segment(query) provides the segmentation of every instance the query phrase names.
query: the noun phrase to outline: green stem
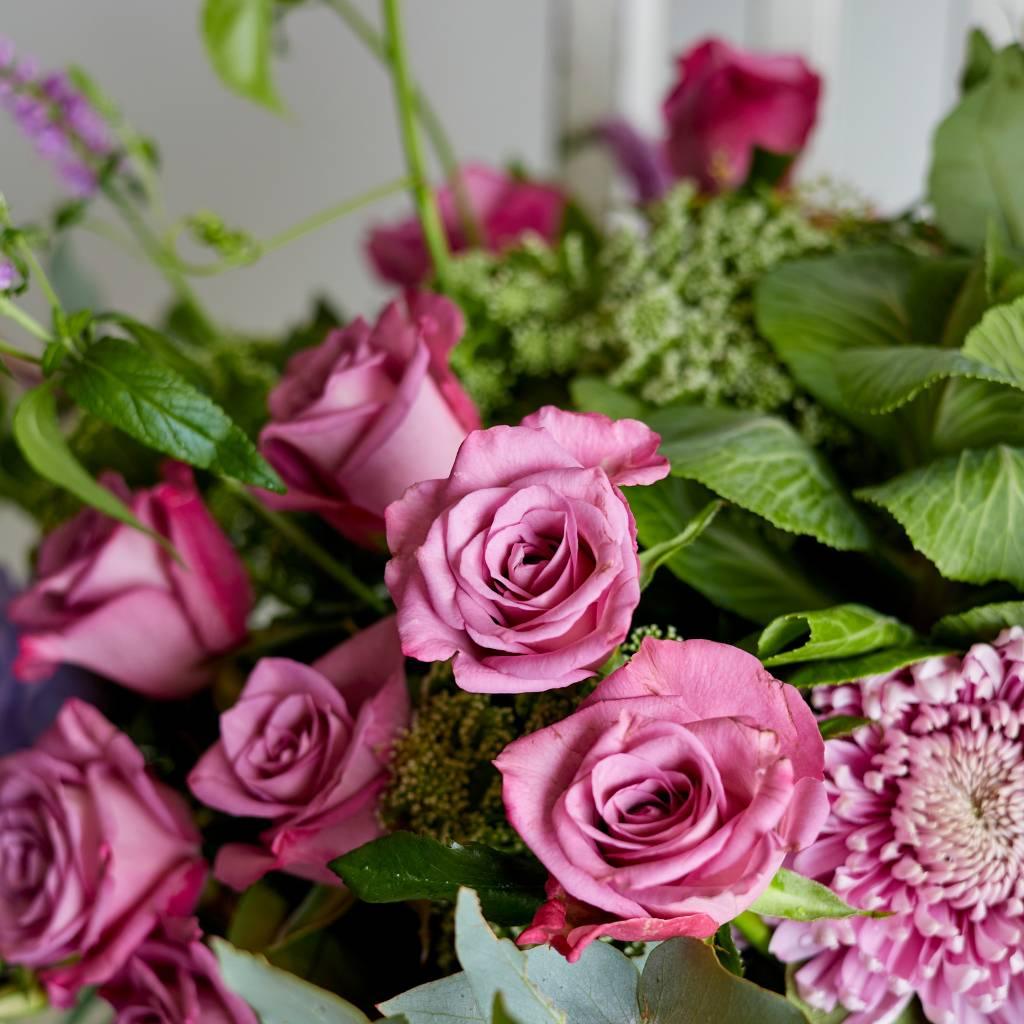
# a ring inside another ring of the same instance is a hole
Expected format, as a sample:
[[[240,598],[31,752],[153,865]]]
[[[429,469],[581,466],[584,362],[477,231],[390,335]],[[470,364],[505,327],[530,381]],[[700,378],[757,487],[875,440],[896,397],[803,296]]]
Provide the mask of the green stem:
[[[461,221],[468,240],[474,245],[482,244],[483,234],[459,168],[454,149],[438,114],[421,89],[414,86],[414,104],[416,113],[437,155],[445,176],[453,192]],[[381,62],[389,64],[389,56],[386,42],[373,26],[349,0],[324,0],[341,18],[352,31]]]
[[[35,254],[23,237],[18,238],[18,249],[44,294],[52,310],[57,311],[61,310],[61,302]]]
[[[387,612],[387,604],[378,594],[355,575],[350,568],[335,559],[304,531],[285,516],[269,508],[245,487],[230,480],[224,480],[234,493],[242,498],[297,550],[303,553],[308,559],[341,584],[355,596],[381,614]]]
[[[752,947],[763,953],[767,953],[771,937],[771,931],[758,914],[746,910],[735,918],[732,923]]]
[[[0,355],[5,355],[12,358],[38,365],[41,365],[42,360],[38,357],[22,350],[0,339]]]
[[[51,333],[30,315],[21,309],[8,299],[0,297],[0,314],[12,320],[37,339],[48,342],[53,340]]]
[[[411,190],[418,212],[426,243],[441,290],[445,290],[448,267],[448,252],[446,239],[436,200],[427,178],[424,158],[414,112],[414,95],[401,21],[401,0],[382,0],[388,57],[391,70],[400,131],[411,183]]]

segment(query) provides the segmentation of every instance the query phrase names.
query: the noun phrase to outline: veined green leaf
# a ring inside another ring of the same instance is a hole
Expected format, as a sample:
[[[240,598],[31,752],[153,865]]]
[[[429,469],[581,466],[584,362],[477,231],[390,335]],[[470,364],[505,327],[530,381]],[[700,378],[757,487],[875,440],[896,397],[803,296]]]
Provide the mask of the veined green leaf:
[[[943,656],[953,653],[949,647],[932,646],[916,644],[909,646],[889,648],[858,656],[840,659],[809,662],[785,674],[786,682],[799,688],[840,684],[890,672],[928,658]]]
[[[766,916],[780,917],[801,921],[846,918],[856,916],[880,917],[889,916],[886,912],[860,910],[847,904],[827,886],[784,868],[777,872],[769,886],[750,908],[753,912]]]
[[[964,354],[982,362],[1003,374],[1018,387],[1024,387],[1024,298],[990,309],[966,337],[963,347]]]
[[[716,500],[707,504],[694,518],[689,521],[680,533],[665,541],[646,548],[639,553],[640,571],[640,590],[644,590],[650,585],[658,568],[693,542],[704,532],[724,506],[724,502]]]
[[[933,628],[933,635],[940,640],[963,645],[994,639],[1003,629],[1016,625],[1024,626],[1024,600],[1014,600],[982,605],[957,614],[948,615],[939,620]]]

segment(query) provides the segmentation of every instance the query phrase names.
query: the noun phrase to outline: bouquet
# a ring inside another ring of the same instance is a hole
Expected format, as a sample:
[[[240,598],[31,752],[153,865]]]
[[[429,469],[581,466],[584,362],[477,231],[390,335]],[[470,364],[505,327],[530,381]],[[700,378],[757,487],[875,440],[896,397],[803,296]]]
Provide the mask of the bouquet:
[[[0,366],[8,376],[0,446],[0,493],[39,523],[27,579],[4,581],[0,667],[0,1019],[22,1019],[46,1007],[168,1024],[273,1024],[471,1021],[493,1024],[1019,1022],[1024,1015],[1024,49],[970,37],[960,99],[936,131],[925,203],[883,218],[848,189],[799,183],[793,169],[814,125],[821,80],[799,57],[752,55],[711,39],[682,55],[659,141],[608,120],[570,143],[604,147],[635,194],[612,227],[556,183],[454,159],[439,119],[409,69],[399,0],[383,0],[379,28],[340,0],[327,3],[390,69],[408,176],[261,241],[207,211],[168,221],[156,148],[82,70],[48,74],[0,43],[0,100],[72,193],[47,223],[24,223],[15,196],[0,204]],[[194,276],[225,274],[333,218],[407,187],[416,215],[372,231],[365,254],[395,295],[366,320],[320,304],[286,337],[247,337],[209,314],[190,286]],[[89,229],[128,235],[176,297],[157,322],[90,305],[46,268],[68,235]],[[206,0],[201,31],[220,78],[248,99],[274,108],[272,34],[301,3]],[[430,184],[426,141],[437,151],[444,181]],[[182,256],[182,238],[209,250],[201,262]],[[25,309],[29,290],[50,309],[43,319]]]

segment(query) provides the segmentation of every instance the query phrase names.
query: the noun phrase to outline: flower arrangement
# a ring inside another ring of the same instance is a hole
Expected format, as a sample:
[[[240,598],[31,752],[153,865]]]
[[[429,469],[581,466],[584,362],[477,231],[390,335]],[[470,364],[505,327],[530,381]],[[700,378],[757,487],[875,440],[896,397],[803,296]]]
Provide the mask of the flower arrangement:
[[[712,39],[682,56],[657,144],[618,121],[595,125],[586,142],[607,147],[636,191],[628,228],[598,223],[559,185],[454,159],[437,116],[410,76],[398,0],[383,0],[379,31],[342,0],[328,3],[390,69],[409,175],[261,243],[209,213],[165,224],[156,149],[83,72],[48,75],[0,44],[0,102],[73,193],[47,225],[26,225],[0,200],[0,355],[12,401],[0,430],[0,494],[38,521],[40,538],[25,585],[0,580],[0,1020],[52,1007],[169,1024],[261,1024],[470,1021],[523,1024],[687,1024],[710,1020],[783,1024],[1014,1024],[1024,1017],[1024,236],[1018,183],[1024,160],[1024,49],[971,36],[961,98],[935,133],[927,206],[887,219],[845,197],[795,184],[792,169],[814,125],[821,80],[800,58],[749,54]],[[408,187],[416,217],[372,231],[365,256],[397,293],[376,316],[349,319],[322,305],[286,338],[245,338],[208,314],[189,285],[192,275],[227,273],[329,219]],[[68,304],[44,269],[55,242],[90,217],[101,194],[176,297],[159,322]],[[297,4],[205,0],[202,31],[214,66],[230,88],[274,108],[272,22]],[[188,263],[175,245],[182,230],[214,253],[209,264]],[[431,187],[421,135],[436,146],[446,181]],[[50,307],[46,322],[25,310],[28,289]]]

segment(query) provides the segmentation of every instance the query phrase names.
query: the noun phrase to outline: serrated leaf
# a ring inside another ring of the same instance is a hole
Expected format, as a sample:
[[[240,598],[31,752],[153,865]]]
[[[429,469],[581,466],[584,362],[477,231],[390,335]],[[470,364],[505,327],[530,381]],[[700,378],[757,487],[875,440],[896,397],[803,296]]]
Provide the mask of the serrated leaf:
[[[159,541],[166,547],[166,541],[154,534],[143,525],[120,499],[90,476],[73,455],[60,431],[52,383],[46,383],[25,393],[16,407],[13,420],[13,432],[19,447],[27,462],[40,476],[68,491],[84,503],[113,518],[139,530]]]
[[[641,978],[639,998],[642,1023],[647,1024],[733,1024],[807,1024],[802,1014],[782,996],[729,973],[718,962],[712,949],[704,943],[691,938],[675,938],[658,944],[648,958]]]
[[[876,651],[856,657],[814,662],[802,665],[785,675],[785,681],[799,688],[805,688],[823,685],[836,685],[890,672],[928,658],[948,655],[953,652],[947,647],[913,645],[906,647],[897,647]]]
[[[968,450],[904,474],[882,485],[861,489],[856,496],[885,508],[900,522],[914,547],[930,559],[947,578],[976,584],[1005,579],[1024,590],[1024,450],[1000,445],[986,450]]]
[[[80,406],[151,448],[196,466],[266,489],[283,492],[283,485],[249,439],[217,404],[170,368],[161,365],[136,346],[120,338],[105,338],[88,348],[80,358],[67,364],[61,383]]]
[[[695,480],[729,501],[760,516],[784,531],[811,536],[840,550],[863,550],[871,543],[867,529],[826,463],[787,422],[781,418],[736,410],[685,405],[661,409],[646,418],[650,426],[662,436],[661,452],[671,461],[671,474]]]
[[[249,1004],[259,1015],[263,1024],[369,1024],[369,1019],[356,1007],[337,995],[316,987],[292,974],[273,966],[262,957],[238,950],[222,939],[212,939],[212,945],[218,959],[225,984]]]
[[[782,614],[802,608],[826,607],[835,603],[835,597],[818,585],[791,554],[771,543],[749,516],[726,507],[694,542],[672,555],[665,564],[678,577],[716,605],[763,624]],[[705,489],[689,481],[671,477],[649,486],[626,488],[641,544],[651,548],[678,535],[712,496]]]
[[[821,919],[840,919],[856,916],[879,917],[889,916],[886,912],[866,911],[850,906],[827,886],[782,867],[777,871],[769,886],[750,908],[752,912],[771,917],[780,917],[804,922]]]
[[[646,548],[639,553],[640,571],[639,579],[641,592],[650,585],[658,568],[691,544],[704,532],[724,506],[724,502],[717,500],[708,503],[696,516],[687,523],[683,530],[670,539]]]
[[[272,77],[272,48],[273,0],[204,0],[202,15],[202,32],[208,55],[217,74],[229,88],[244,97],[276,111],[282,107],[275,89]]]
[[[819,721],[819,731],[823,739],[827,741],[833,739],[843,738],[851,735],[865,725],[871,724],[871,719],[862,716],[842,715],[836,715]]]
[[[523,857],[502,853],[481,844],[445,845],[429,837],[398,831],[366,844],[334,860],[330,866],[360,899],[373,904],[419,899],[454,901],[461,887],[471,887],[477,892],[489,919],[502,924],[521,925],[530,921],[534,912],[543,901],[547,873],[536,861]]]
[[[758,640],[758,656],[767,667],[798,662],[850,657],[887,647],[906,645],[915,639],[914,631],[897,620],[860,604],[845,604],[826,609],[793,613],[777,618],[765,628]],[[798,639],[805,639],[797,648],[782,650]]]
[[[987,312],[979,323],[968,333],[963,346],[964,354],[982,362],[1000,372],[1019,387],[1024,387],[1024,298],[1014,302],[994,307]]]
[[[948,615],[940,619],[933,628],[932,633],[938,640],[958,644],[967,644],[994,639],[1003,629],[1016,625],[1024,625],[1024,600],[1017,600],[993,603],[976,607],[961,613]]]

